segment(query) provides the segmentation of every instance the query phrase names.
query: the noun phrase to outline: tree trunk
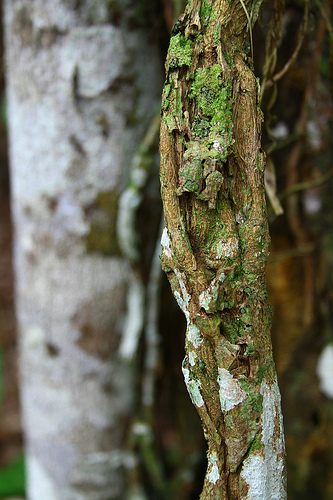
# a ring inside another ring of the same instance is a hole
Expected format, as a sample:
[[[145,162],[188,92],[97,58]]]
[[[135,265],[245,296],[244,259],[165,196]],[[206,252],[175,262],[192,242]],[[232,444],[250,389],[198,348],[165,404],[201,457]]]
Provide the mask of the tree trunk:
[[[120,254],[116,236],[117,205],[120,192],[126,181],[127,168],[142,136],[158,107],[161,73],[157,46],[152,37],[143,3],[130,0],[118,3],[105,0],[86,0],[82,2],[63,0],[6,0],[6,32],[13,216],[16,228],[15,255],[17,310],[20,332],[23,421],[27,450],[28,495],[31,500],[123,498],[123,470],[133,462],[124,448],[126,422],[131,410],[133,395],[133,365],[118,354],[130,271],[127,263]]]
[[[249,40],[252,49],[251,27],[247,23],[256,19],[261,0],[190,0],[184,14],[175,25],[167,59],[167,77],[163,96],[161,134],[161,183],[166,225],[162,238],[162,261],[176,299],[187,320],[186,355],[183,364],[183,373],[190,396],[201,418],[208,445],[208,465],[201,499],[285,499],[284,443],[279,392],[271,349],[270,331],[271,317],[266,289],[265,272],[269,241],[263,180],[264,156],[261,150],[261,112],[258,106],[258,85],[249,64],[246,49]]]

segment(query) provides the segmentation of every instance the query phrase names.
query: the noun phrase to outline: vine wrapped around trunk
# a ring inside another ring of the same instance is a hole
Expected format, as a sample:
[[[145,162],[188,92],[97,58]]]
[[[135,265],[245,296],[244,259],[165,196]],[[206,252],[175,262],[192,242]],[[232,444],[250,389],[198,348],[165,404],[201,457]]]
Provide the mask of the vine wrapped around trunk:
[[[183,373],[190,396],[201,418],[208,445],[208,465],[201,499],[285,499],[284,443],[279,391],[271,349],[270,330],[271,318],[265,283],[265,269],[269,240],[263,178],[265,162],[261,147],[261,112],[258,106],[258,86],[245,54],[249,39],[248,22],[256,18],[261,0],[190,0],[184,14],[175,25],[170,43],[166,66],[167,74],[162,103],[161,142],[161,185],[166,225],[162,238],[162,265],[168,276],[174,295],[187,320],[186,353],[183,365]]]

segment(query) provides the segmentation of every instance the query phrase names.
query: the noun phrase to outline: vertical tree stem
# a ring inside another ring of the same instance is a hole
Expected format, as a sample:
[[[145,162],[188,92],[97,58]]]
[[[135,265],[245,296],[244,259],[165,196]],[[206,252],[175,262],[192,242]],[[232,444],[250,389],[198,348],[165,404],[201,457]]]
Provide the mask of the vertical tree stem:
[[[254,75],[247,62],[248,22],[244,6],[254,22],[262,1],[190,0],[184,14],[175,25],[167,59],[167,77],[163,95],[161,133],[161,186],[166,225],[162,238],[162,262],[176,299],[186,317],[187,325],[183,371],[189,394],[201,418],[208,447],[208,465],[201,499],[285,499],[284,458],[284,444],[279,392],[271,349],[270,331],[271,317],[265,282],[265,270],[269,240],[263,178],[265,160],[261,148],[261,112],[258,105],[258,86]]]

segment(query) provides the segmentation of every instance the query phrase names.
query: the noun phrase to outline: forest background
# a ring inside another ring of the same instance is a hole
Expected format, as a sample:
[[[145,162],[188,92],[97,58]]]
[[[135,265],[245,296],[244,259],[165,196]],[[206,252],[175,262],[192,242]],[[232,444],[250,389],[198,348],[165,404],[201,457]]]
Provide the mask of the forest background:
[[[267,270],[270,298],[273,308],[272,341],[281,392],[286,438],[289,499],[333,498],[333,406],[333,360],[332,269],[333,265],[332,142],[333,37],[331,1],[274,0],[264,2],[252,33],[255,71],[263,91],[261,106],[264,114],[263,143],[267,163],[265,179],[271,239],[271,249]],[[130,361],[131,403],[116,416],[122,421],[122,440],[138,459],[119,488],[143,489],[149,498],[198,498],[206,468],[205,445],[198,417],[188,397],[181,370],[184,348],[185,322],[172,296],[166,279],[156,270],[161,212],[158,178],[158,110],[163,78],[163,64],[173,23],[185,6],[180,2],[166,0],[159,2],[139,2],[144,11],[133,13],[133,1],[109,10],[107,22],[128,31],[149,32],[149,50],[154,47],[149,72],[144,65],[134,71],[147,73],[139,85],[148,86],[139,113],[146,118],[140,130],[134,132],[136,119],[134,106],[141,99],[131,96],[133,106],[120,112],[126,114],[124,130],[126,141],[133,141],[122,164],[139,165],[147,172],[146,185],[137,187],[139,199],[130,217],[135,221],[130,248],[111,242],[112,250],[108,247],[110,238],[118,238],[113,196],[100,197],[87,215],[97,221],[98,210],[108,213],[107,225],[97,231],[97,239],[88,238],[89,251],[103,255],[122,255],[128,269],[123,295],[117,304],[122,314],[126,314],[126,292],[142,285],[147,288],[142,328],[138,328],[136,354]],[[5,65],[5,49],[2,45],[2,90],[0,147],[1,159],[1,178],[0,339],[1,343],[0,362],[0,494],[4,497],[25,496],[24,456],[18,389],[16,326],[12,262],[13,233],[10,207],[9,172],[5,83],[7,68],[15,64],[10,54]],[[115,321],[112,316],[104,317],[97,341],[87,333],[81,344],[87,352],[107,359],[115,348],[115,342],[104,341]],[[82,98],[83,120],[97,119],[102,135],[108,135],[107,124]],[[21,34],[7,26],[7,43],[32,43],[22,19]],[[120,187],[118,195],[131,194],[130,167],[118,175]],[[145,404],[140,387],[146,378],[153,387],[153,401]],[[89,1],[76,8],[80,22],[93,24],[92,15],[87,15]],[[56,362],[57,346],[49,339],[47,345],[48,355]],[[125,97],[115,86],[111,91],[120,108]],[[147,324],[154,326],[158,341],[150,345]],[[96,304],[91,307],[89,321],[101,321]],[[131,88],[133,80],[126,75],[116,85]],[[153,352],[154,363],[147,368],[147,352]],[[45,34],[40,43],[48,48],[51,43]],[[76,320],[81,326],[88,322],[85,316]],[[126,468],[123,457],[116,474]],[[149,426],[150,434],[142,434],[143,425]],[[80,146],[73,138],[74,147],[80,156]],[[104,155],[112,154],[107,142]],[[29,2],[21,2],[21,8],[29,6]],[[120,384],[118,391],[127,390]],[[97,404],[92,396],[91,405]]]

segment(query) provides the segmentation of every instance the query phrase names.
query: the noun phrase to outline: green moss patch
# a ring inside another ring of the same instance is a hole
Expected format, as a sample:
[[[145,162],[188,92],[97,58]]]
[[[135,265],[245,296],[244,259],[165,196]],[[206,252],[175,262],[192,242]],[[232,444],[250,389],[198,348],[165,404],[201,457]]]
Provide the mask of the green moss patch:
[[[168,58],[169,69],[175,69],[184,66],[190,66],[192,61],[192,41],[184,36],[183,34],[179,33],[171,38],[169,47]]]
[[[193,131],[194,135],[200,139],[204,138],[211,153],[210,157],[215,157],[221,161],[225,161],[229,153],[228,149],[232,143],[232,89],[230,83],[223,84],[222,79],[222,69],[219,64],[215,64],[210,67],[204,68],[199,68],[195,73],[193,81],[190,90],[190,98],[194,100],[198,109],[199,115],[194,122]]]

